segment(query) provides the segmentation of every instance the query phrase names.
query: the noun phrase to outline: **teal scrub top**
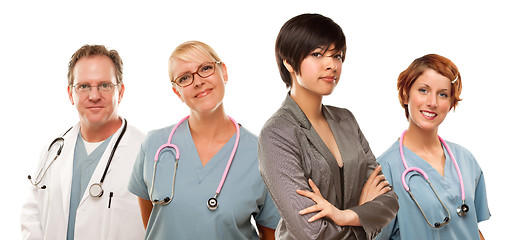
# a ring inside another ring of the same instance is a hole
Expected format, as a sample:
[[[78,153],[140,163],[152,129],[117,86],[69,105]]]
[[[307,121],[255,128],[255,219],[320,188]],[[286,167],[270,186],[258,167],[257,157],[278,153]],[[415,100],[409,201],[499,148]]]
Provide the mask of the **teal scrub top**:
[[[177,129],[172,139],[172,143],[178,146],[180,153],[175,183],[174,199],[167,205],[154,205],[147,227],[146,239],[259,239],[256,230],[250,222],[252,215],[257,224],[273,229],[277,226],[280,216],[261,178],[258,168],[257,145],[257,137],[241,126],[239,145],[222,189],[218,197],[218,210],[212,211],[207,208],[207,200],[214,196],[233,148],[236,136],[234,135],[212,159],[203,167],[193,141],[187,119]],[[129,191],[141,198],[149,200],[149,191],[152,183],[155,153],[160,146],[166,143],[173,126],[151,131],[143,142],[134,167],[128,187]],[[158,163],[153,198],[160,200],[171,196],[172,186],[172,178],[174,173],[175,153],[172,149],[161,152]]]
[[[450,213],[451,217],[449,223],[438,229],[431,228],[428,224],[415,203],[402,185],[401,176],[405,169],[399,151],[399,142],[397,141],[384,153],[377,160],[381,165],[385,177],[394,188],[394,192],[398,195],[399,210],[395,219],[378,235],[376,239],[479,239],[478,222],[489,219],[490,215],[487,202],[485,182],[482,170],[471,153],[466,149],[456,144],[447,142],[459,166],[464,184],[466,203],[469,207],[469,212],[464,216],[459,216],[456,211],[462,203],[460,184],[458,174],[449,154],[443,146],[444,153],[446,157],[444,172],[444,177],[423,159],[404,146],[404,155],[409,167],[417,167],[422,169],[428,176],[434,188]],[[431,223],[442,222],[444,218],[448,216],[441,204],[434,194],[429,185],[421,176],[414,171],[406,175],[407,183],[420,206]]]
[[[67,240],[73,240],[74,238],[75,223],[76,217],[77,209],[81,200],[87,189],[88,184],[93,174],[113,135],[108,138],[89,154],[87,152],[81,133],[78,133],[74,154],[73,165],[73,170],[69,212],[68,221]]]

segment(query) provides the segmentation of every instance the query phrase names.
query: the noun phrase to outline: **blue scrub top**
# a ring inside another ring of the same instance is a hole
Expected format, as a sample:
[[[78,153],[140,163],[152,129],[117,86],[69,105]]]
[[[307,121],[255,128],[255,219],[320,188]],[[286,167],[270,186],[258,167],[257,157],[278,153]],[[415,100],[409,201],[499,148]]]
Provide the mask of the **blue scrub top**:
[[[395,219],[378,235],[376,239],[479,239],[478,222],[489,219],[490,215],[487,201],[485,183],[483,173],[472,154],[466,149],[456,144],[447,142],[459,166],[464,183],[466,203],[469,207],[469,211],[463,218],[457,214],[456,210],[462,203],[460,184],[456,169],[447,151],[443,148],[446,158],[444,170],[444,177],[423,159],[404,146],[404,153],[408,166],[421,168],[429,177],[432,185],[450,213],[451,217],[448,224],[438,229],[434,229],[429,226],[415,203],[402,185],[401,176],[405,169],[399,151],[399,142],[397,141],[384,153],[377,160],[381,165],[385,177],[393,187],[399,198],[399,210]],[[412,172],[406,175],[407,184],[429,220],[432,224],[443,221],[448,215],[426,181],[417,172]]]
[[[87,189],[86,189],[94,172],[108,145],[113,135],[108,138],[99,145],[95,150],[88,154],[81,134],[79,131],[77,138],[74,154],[73,163],[73,170],[70,200],[69,214],[68,219],[67,240],[73,240],[74,238],[75,226],[77,209]],[[99,178],[95,181],[99,182]]]
[[[279,214],[261,178],[258,168],[257,145],[257,137],[244,128],[240,126],[240,139],[238,148],[222,189],[217,199],[219,205],[217,211],[212,211],[207,208],[207,200],[214,196],[235,143],[235,134],[224,147],[203,167],[192,139],[187,119],[177,129],[173,136],[172,143],[178,146],[180,153],[175,183],[174,197],[171,203],[164,205],[155,205],[153,209],[147,226],[146,239],[259,239],[255,229],[250,221],[253,216],[257,224],[275,229],[280,218]],[[141,198],[149,200],[149,192],[152,182],[155,153],[160,146],[166,143],[173,126],[149,132],[141,146],[128,187],[129,191]],[[163,151],[159,158],[157,169],[153,198],[160,200],[171,196],[172,180],[174,169],[175,153],[172,149]]]

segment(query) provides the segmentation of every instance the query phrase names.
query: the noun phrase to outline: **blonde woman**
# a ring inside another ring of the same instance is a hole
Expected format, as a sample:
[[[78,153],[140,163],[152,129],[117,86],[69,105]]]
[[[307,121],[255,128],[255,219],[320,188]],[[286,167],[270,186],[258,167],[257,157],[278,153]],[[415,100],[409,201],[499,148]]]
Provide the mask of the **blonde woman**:
[[[202,42],[192,41],[183,43],[174,50],[169,61],[169,71],[174,93],[189,107],[191,113],[177,124],[150,132],[143,143],[133,170],[128,190],[138,196],[143,221],[146,227],[146,239],[273,239],[275,228],[280,217],[258,172],[257,137],[226,115],[223,103],[228,78],[226,66],[211,47]],[[249,220],[253,217],[256,223],[259,234]]]

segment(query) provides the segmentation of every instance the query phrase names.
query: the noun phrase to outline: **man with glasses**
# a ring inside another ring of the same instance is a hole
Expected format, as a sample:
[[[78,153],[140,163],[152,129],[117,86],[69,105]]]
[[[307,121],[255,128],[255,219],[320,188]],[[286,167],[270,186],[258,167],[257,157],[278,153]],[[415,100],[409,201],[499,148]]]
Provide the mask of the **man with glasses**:
[[[127,191],[127,183],[144,134],[134,127],[127,125],[127,121],[118,115],[117,110],[124,93],[122,74],[123,63],[117,51],[108,49],[101,45],[84,45],[72,55],[68,69],[68,94],[71,104],[76,106],[79,117],[78,123],[46,147],[37,169],[29,178],[32,183],[29,198],[23,206],[21,217],[22,238],[28,239],[143,239],[144,230],[139,211],[137,198]]]

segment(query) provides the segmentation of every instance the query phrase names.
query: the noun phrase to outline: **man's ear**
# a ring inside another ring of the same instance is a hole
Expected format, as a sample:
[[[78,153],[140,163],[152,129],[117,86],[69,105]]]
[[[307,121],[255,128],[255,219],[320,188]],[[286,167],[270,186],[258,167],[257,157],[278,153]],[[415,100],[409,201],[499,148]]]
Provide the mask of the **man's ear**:
[[[72,93],[72,87],[69,85],[67,89],[68,95],[69,98],[72,105],[74,105],[74,101]]]
[[[120,89],[119,92],[118,104],[120,104],[120,103],[123,98],[123,96],[125,88],[124,84],[122,84]]]

